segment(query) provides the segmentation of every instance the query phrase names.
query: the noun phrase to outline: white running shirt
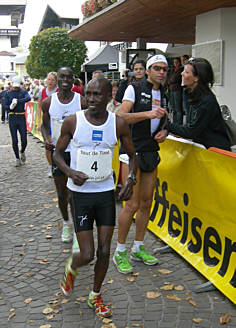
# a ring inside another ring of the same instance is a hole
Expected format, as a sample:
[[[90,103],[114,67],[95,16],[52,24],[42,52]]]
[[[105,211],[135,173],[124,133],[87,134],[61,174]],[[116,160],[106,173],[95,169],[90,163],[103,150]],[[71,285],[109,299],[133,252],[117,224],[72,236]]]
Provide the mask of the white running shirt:
[[[74,92],[74,96],[70,103],[66,104],[62,104],[59,100],[58,97],[58,93],[53,93],[51,96],[51,102],[49,110],[51,128],[52,142],[55,146],[60,135],[61,129],[62,124],[65,117],[73,114],[76,112],[81,110],[81,99],[79,94]],[[66,150],[67,151],[69,151],[69,145]]]
[[[114,189],[114,183],[112,165],[112,161],[114,149],[117,142],[116,129],[116,117],[114,113],[108,112],[108,116],[106,122],[103,124],[98,126],[94,125],[87,121],[84,110],[76,113],[76,128],[70,144],[70,152],[71,158],[70,167],[75,170],[80,171],[88,175],[89,178],[81,187],[74,184],[71,178],[68,178],[67,187],[72,191],[88,193],[91,192],[102,192],[112,190]]]

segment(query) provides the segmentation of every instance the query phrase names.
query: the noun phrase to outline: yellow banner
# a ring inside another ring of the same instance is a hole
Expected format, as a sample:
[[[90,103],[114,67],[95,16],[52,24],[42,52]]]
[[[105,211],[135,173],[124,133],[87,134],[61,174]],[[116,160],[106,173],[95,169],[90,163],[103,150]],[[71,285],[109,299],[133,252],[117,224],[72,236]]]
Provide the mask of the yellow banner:
[[[160,154],[161,158],[157,180],[148,228],[164,241],[189,262],[233,302],[236,303],[236,159],[188,144],[172,140],[166,140],[161,146]]]

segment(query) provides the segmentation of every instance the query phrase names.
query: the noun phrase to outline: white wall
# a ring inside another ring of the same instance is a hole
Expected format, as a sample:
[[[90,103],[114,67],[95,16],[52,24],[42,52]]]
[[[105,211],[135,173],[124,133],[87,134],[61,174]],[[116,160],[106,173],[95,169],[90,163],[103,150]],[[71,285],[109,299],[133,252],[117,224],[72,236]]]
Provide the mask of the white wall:
[[[11,62],[14,62],[14,57],[10,56],[0,56],[0,74],[6,75],[4,74],[14,73],[14,70],[11,70]]]
[[[235,58],[236,50],[236,7],[226,8],[219,9],[197,16],[196,23],[196,44],[209,41],[214,41],[222,38],[224,44],[223,49],[223,86],[214,86],[214,91],[217,97],[219,104],[224,104],[228,106],[231,110],[234,119],[236,120],[236,84],[235,80],[236,72]]]
[[[0,36],[0,51],[11,51],[11,42],[10,38],[9,38],[6,36]]]

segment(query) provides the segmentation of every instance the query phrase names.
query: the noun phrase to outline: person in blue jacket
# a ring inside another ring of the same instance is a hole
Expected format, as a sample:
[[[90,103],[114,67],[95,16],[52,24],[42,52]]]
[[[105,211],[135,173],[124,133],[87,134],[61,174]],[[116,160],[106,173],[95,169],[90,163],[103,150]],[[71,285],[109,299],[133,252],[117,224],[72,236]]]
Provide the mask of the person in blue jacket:
[[[25,112],[25,103],[31,100],[31,99],[27,91],[20,88],[21,78],[16,76],[12,81],[12,85],[13,89],[7,92],[4,98],[4,105],[9,112],[9,126],[12,139],[12,144],[13,150],[15,154],[16,160],[16,167],[18,167],[25,164],[26,160],[25,151],[27,144],[27,134]],[[17,131],[19,131],[21,140],[21,150],[19,154],[19,152]]]

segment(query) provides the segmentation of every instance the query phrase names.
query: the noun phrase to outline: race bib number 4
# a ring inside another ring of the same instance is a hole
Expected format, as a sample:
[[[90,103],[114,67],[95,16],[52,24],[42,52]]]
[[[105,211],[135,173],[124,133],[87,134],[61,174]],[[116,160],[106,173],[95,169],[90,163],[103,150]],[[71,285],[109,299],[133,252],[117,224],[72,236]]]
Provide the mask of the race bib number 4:
[[[90,150],[78,149],[77,153],[76,170],[85,173],[89,177],[87,181],[102,181],[110,177],[112,173],[112,152],[110,149],[102,150]]]

